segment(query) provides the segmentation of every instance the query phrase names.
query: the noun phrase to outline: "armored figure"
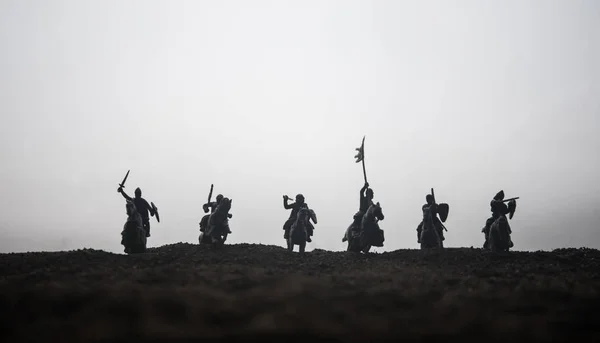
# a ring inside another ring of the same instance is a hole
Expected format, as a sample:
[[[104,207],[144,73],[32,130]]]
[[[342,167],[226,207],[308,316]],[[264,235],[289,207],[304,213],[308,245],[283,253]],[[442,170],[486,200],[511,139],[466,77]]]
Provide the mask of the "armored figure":
[[[359,210],[353,217],[354,221],[351,228],[355,231],[360,231],[361,227],[361,222],[364,215],[373,203],[374,194],[373,189],[369,188],[369,184],[370,183],[366,182],[363,187],[360,191],[359,196]]]
[[[222,194],[218,194],[216,197],[216,201],[214,202],[208,202],[203,205],[203,209],[205,213],[209,213],[208,212],[210,208],[210,214],[206,214],[201,220],[200,224],[200,230],[201,232],[205,232],[206,228],[207,227],[210,215],[212,214],[223,199],[224,198]],[[232,214],[228,212],[227,216],[228,218],[232,218]],[[228,227],[228,233],[232,233],[230,229]]]
[[[504,196],[505,196],[503,190],[501,190],[495,195],[493,199],[490,203],[490,207],[492,214],[492,216],[486,220],[485,227],[481,230],[485,235],[485,240],[483,248],[488,248],[489,235],[491,226],[497,219],[506,214],[510,214],[514,213],[514,208],[516,207],[516,203],[514,199],[510,200],[508,206],[505,203]],[[510,225],[506,220],[507,230],[509,235],[508,240],[509,247],[513,247],[514,245],[510,236],[512,232]]]
[[[291,204],[288,204],[289,198],[286,194],[283,197],[283,204],[285,209],[287,210],[291,209],[292,210],[288,219],[283,225],[284,235],[284,239],[288,240],[291,227],[298,217],[298,213],[301,208],[308,208],[308,206],[305,202],[305,197],[301,194],[297,194],[295,198],[295,202]],[[311,236],[312,236],[314,231],[314,227],[309,220],[307,228],[307,242],[312,242]]]
[[[426,204],[422,205],[423,219],[417,227],[417,239],[418,243],[421,243],[421,233],[423,229],[423,224],[426,219],[425,217],[428,213],[429,210],[433,218],[433,222],[441,241],[446,240],[442,232],[446,229],[442,222],[446,220],[448,213],[449,208],[447,204],[438,204],[435,202],[435,198],[433,194],[426,194]],[[441,220],[437,217],[440,216]]]
[[[145,199],[141,197],[142,193],[141,189],[139,187],[135,189],[135,198],[132,198],[125,193],[121,185],[118,190],[126,200],[133,202],[138,213],[140,214],[145,232],[146,232],[146,237],[150,237],[150,222],[149,217],[156,214],[155,208],[148,203]]]
[[[353,221],[348,228],[341,242],[345,242],[351,238],[350,235],[354,235],[358,234],[361,230],[362,226],[362,220],[369,207],[374,204],[373,200],[374,194],[373,190],[369,187],[369,183],[365,182],[359,193],[359,211],[355,213],[353,217]]]

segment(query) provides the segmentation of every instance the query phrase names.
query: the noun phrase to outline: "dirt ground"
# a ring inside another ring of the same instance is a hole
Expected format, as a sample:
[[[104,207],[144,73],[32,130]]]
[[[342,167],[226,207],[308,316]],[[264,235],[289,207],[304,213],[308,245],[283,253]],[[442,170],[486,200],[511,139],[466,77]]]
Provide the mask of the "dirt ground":
[[[495,254],[478,249],[466,248],[437,251],[402,250],[379,254],[364,255],[316,250],[303,256],[272,246],[246,244],[226,246],[220,251],[191,244],[179,243],[152,249],[144,255],[128,256],[87,249],[67,252],[0,254],[0,338],[4,342],[29,341],[87,341],[97,339],[155,340],[161,338],[214,338],[301,341],[372,341],[383,338],[445,340],[453,337],[463,340],[512,341],[591,339],[600,342],[600,251],[589,249],[560,249],[549,252],[512,252],[508,254]]]

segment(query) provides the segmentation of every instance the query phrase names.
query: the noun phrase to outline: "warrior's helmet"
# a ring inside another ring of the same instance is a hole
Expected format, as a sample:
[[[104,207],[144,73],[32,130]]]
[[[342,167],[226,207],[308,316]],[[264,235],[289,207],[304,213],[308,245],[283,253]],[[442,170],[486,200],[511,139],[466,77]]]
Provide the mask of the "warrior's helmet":
[[[505,195],[504,194],[503,190],[501,190],[494,196],[494,200],[500,201],[503,200]]]
[[[426,201],[428,204],[432,204],[434,200],[432,195],[431,194],[427,194],[426,197]]]
[[[295,199],[296,201],[296,202],[300,203],[304,203],[305,199],[303,195],[301,194],[297,194]]]
[[[367,198],[372,199],[374,197],[374,193],[372,189],[371,188],[367,188],[366,192],[365,193]]]
[[[222,194],[218,194],[216,197],[216,202],[219,203],[222,201],[223,197],[223,196]]]
[[[137,197],[141,197],[142,193],[141,189],[139,187],[135,189],[135,196]]]

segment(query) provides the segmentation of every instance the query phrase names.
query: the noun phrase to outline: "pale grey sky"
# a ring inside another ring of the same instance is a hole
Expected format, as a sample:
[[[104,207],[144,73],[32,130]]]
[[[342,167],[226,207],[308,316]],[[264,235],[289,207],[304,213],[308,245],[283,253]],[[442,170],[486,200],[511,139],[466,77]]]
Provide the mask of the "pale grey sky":
[[[178,242],[197,242],[198,226],[211,182],[215,184],[215,192],[233,198],[230,243],[245,242],[284,245],[282,226],[290,213],[282,208],[282,195],[303,193],[319,219],[311,249],[345,250],[341,238],[358,207],[358,193],[363,183],[362,169],[352,156],[366,134],[367,175],[386,216],[381,225],[387,237],[383,251],[417,247],[415,230],[426,195],[433,186],[439,202],[450,203],[446,247],[482,246],[481,229],[489,215],[489,200],[502,188],[508,197],[521,196],[512,225],[516,250],[585,246],[600,249],[600,235],[595,219],[600,199],[598,139],[600,100],[600,2],[567,0],[507,1],[321,1],[161,1],[3,0],[0,4],[0,160],[0,252],[93,248],[122,253],[119,234],[126,219],[124,201],[115,189],[129,168],[128,193],[141,186],[143,197],[158,204],[162,222],[153,221],[149,247]]]

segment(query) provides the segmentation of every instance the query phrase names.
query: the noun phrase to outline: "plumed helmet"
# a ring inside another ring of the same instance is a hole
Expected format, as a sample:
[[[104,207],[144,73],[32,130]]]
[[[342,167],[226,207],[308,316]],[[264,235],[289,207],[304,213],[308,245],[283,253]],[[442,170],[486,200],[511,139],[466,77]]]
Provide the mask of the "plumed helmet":
[[[503,190],[501,190],[494,196],[494,200],[503,200],[505,195],[504,194]]]

